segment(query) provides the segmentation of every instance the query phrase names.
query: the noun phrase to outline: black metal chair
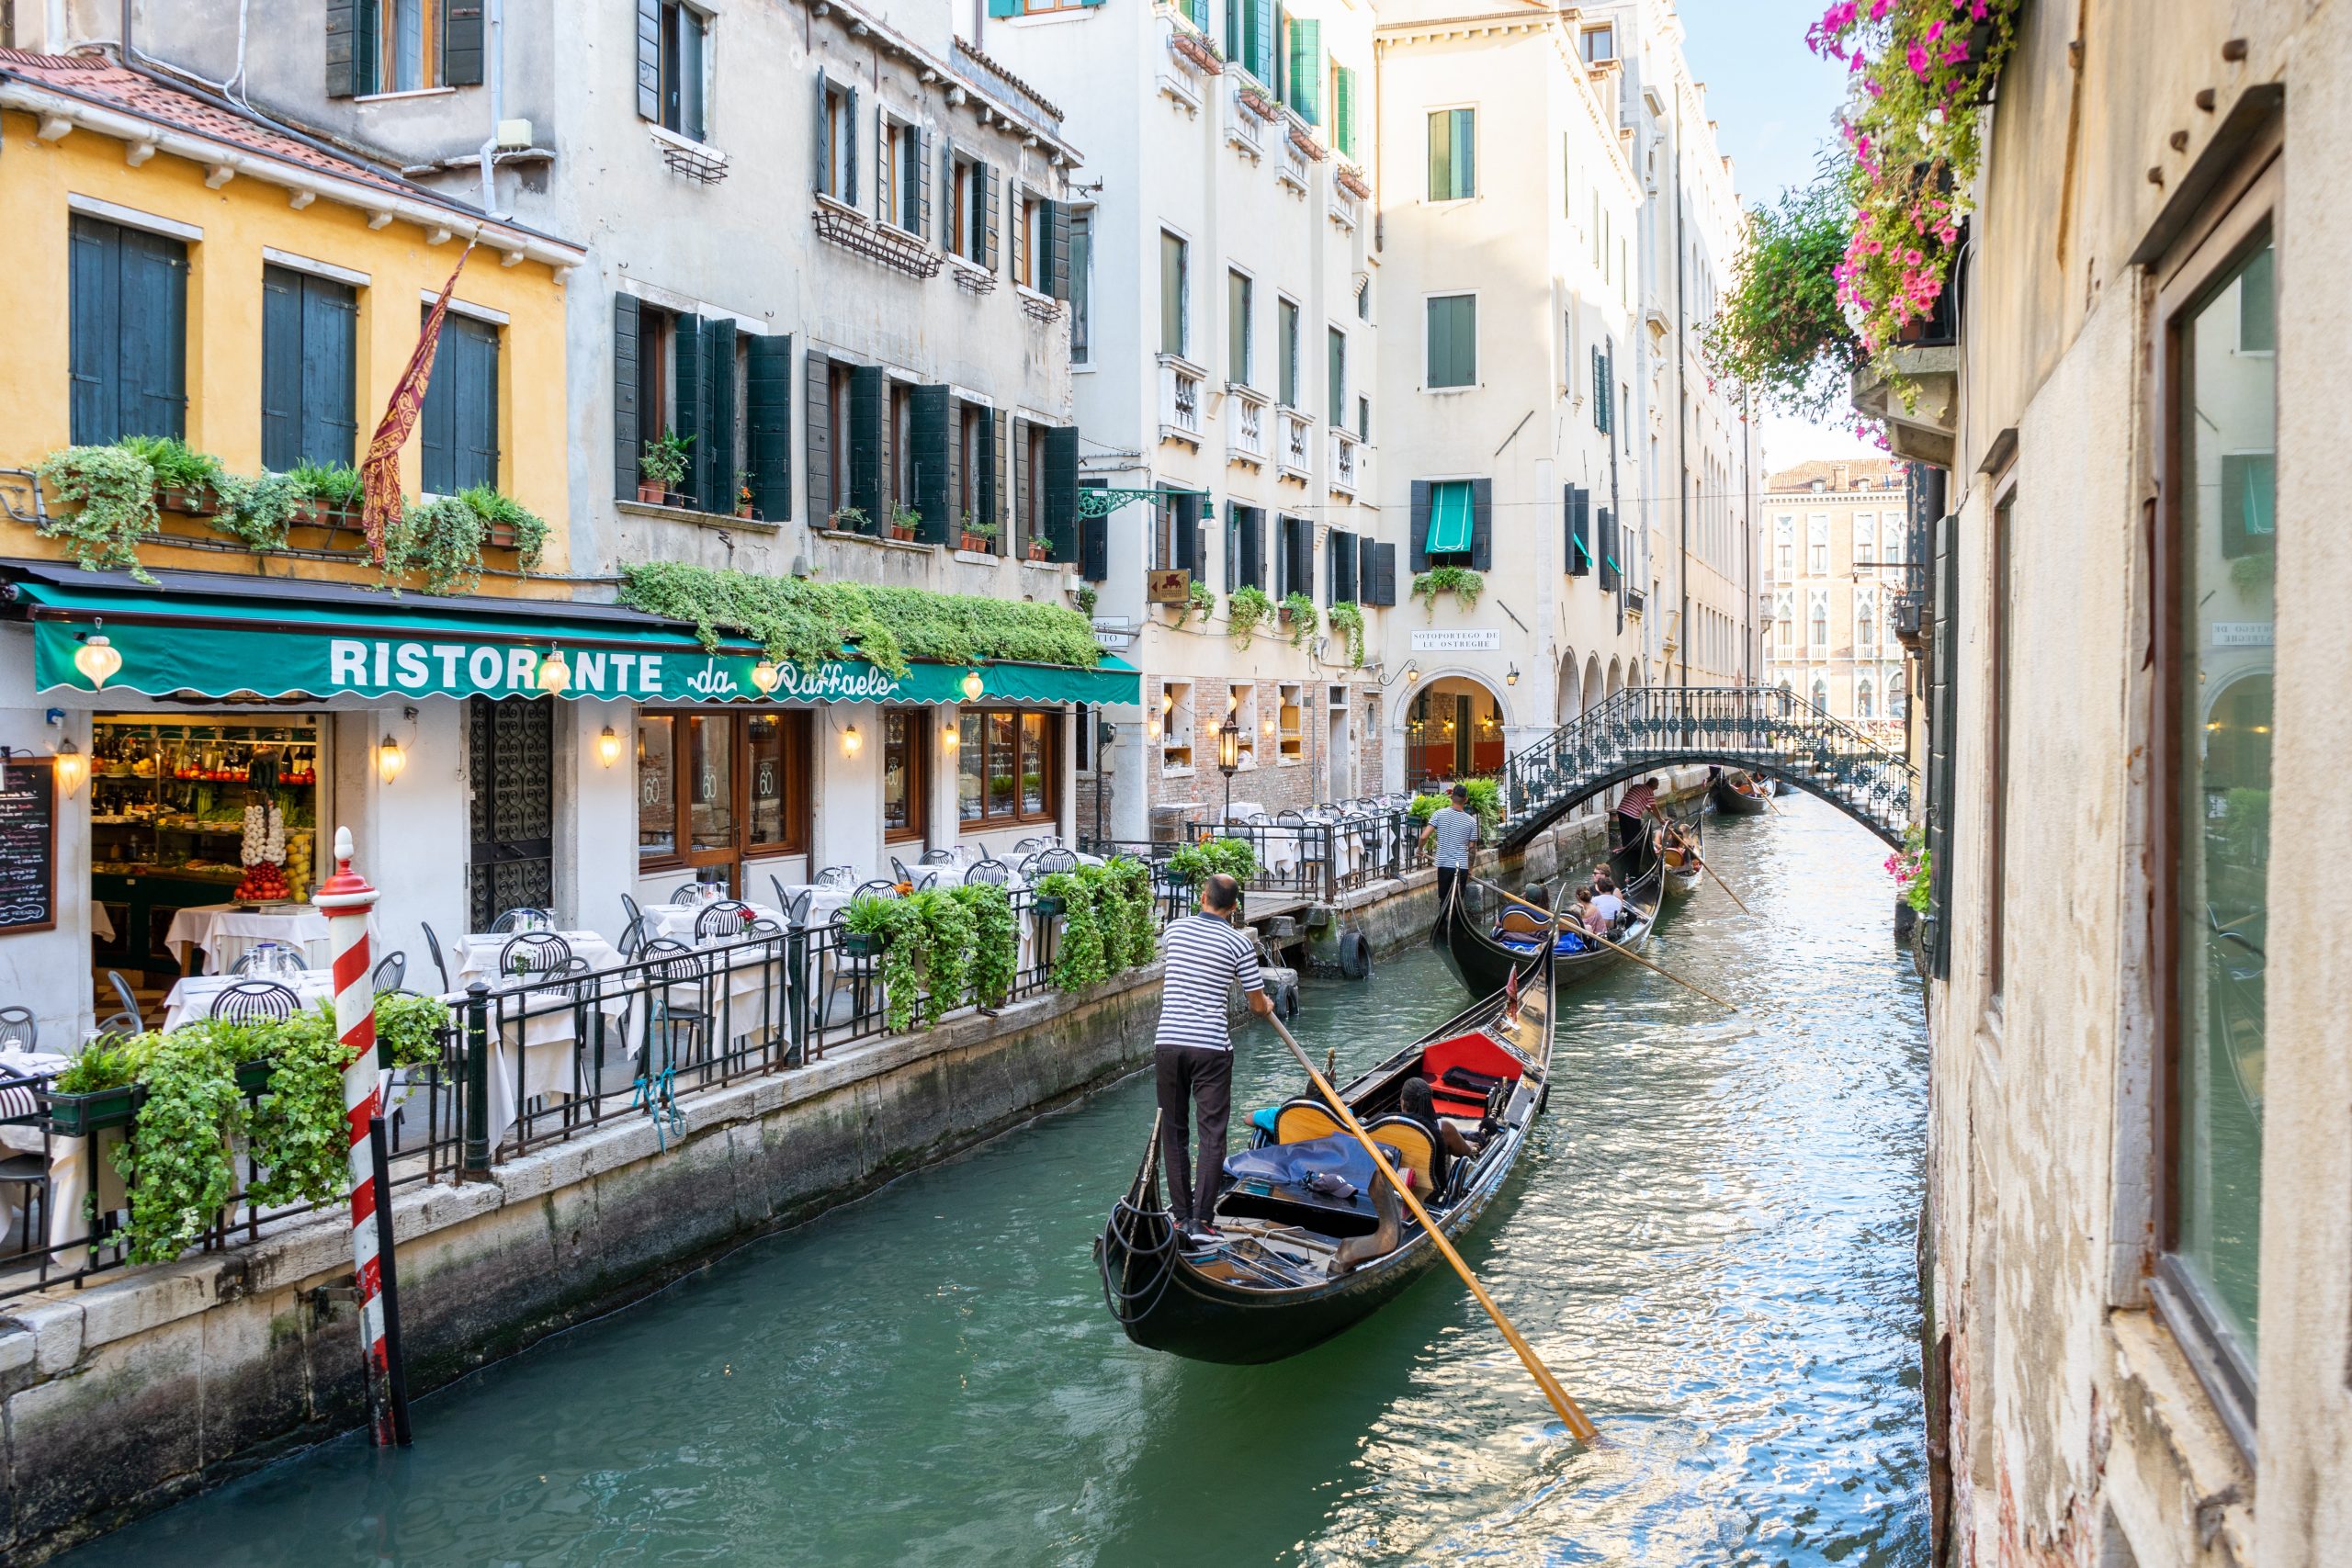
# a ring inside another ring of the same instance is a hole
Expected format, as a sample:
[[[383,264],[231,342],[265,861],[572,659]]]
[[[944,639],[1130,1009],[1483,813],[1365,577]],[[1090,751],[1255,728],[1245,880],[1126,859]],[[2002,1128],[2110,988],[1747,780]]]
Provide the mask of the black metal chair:
[[[894,897],[898,896],[898,884],[879,879],[875,879],[860,884],[855,887],[853,897]]]
[[[441,982],[441,994],[446,995],[455,989],[451,983],[442,949],[433,930],[428,923],[420,922],[429,953]]]
[[[672,890],[667,901],[673,905],[687,904],[705,897],[705,889],[716,886],[697,879],[682,885]]]
[[[291,1017],[300,1005],[300,998],[291,988],[275,982],[246,979],[236,981],[215,995],[209,1013],[209,1017],[234,1023],[281,1021]]]
[[[1035,856],[1034,868],[1038,875],[1048,875],[1057,873],[1076,871],[1080,863],[1076,854],[1069,849],[1051,845]]]
[[[1042,836],[1032,836],[1017,840],[1012,847],[1014,854],[1031,854],[1051,847],[1051,839]]]
[[[740,935],[756,917],[750,906],[736,900],[721,900],[707,907],[697,914],[695,926],[695,938],[699,942]]]
[[[38,1047],[38,1021],[31,1010],[24,1006],[0,1007],[0,1050],[13,1050],[30,1053]]]
[[[964,878],[965,885],[983,883],[1002,886],[1010,880],[1012,868],[1005,862],[990,857],[977,862],[967,870]]]
[[[820,1027],[831,1023],[832,1003],[842,986],[851,987],[853,1019],[865,1015],[870,1004],[872,988],[878,986],[881,962],[879,954],[848,953],[845,942],[847,907],[836,909],[830,919],[833,939],[820,951],[827,969],[818,987],[819,1003],[815,1021]]]
[[[38,1278],[44,1282],[51,1258],[46,1246],[52,1196],[46,1137],[44,1152],[15,1154],[0,1160],[0,1186],[22,1189],[18,1206],[25,1221],[20,1253],[39,1251]],[[40,1098],[45,1081],[38,1077],[0,1074],[0,1124],[43,1125],[48,1113]]]
[[[559,972],[576,956],[568,941],[559,933],[547,931],[530,931],[514,935],[503,946],[498,962],[498,973],[502,976],[548,975]]]
[[[890,860],[896,884],[900,886],[910,886],[914,884],[915,879],[903,862],[894,855]]]
[[[645,918],[640,914],[632,919],[625,929],[617,945],[617,950],[624,958],[633,958],[639,954],[651,939],[649,924]]]
[[[668,1047],[662,1066],[673,1072],[680,1064],[675,1043],[682,1030],[688,1041],[685,1061],[693,1064],[707,1052],[712,1018],[707,994],[708,966],[701,956],[673,939],[662,938],[647,942],[639,956],[650,1004],[648,1010],[648,1071],[651,1071],[650,1045],[654,1030],[663,1031]],[[680,989],[690,989],[691,1000],[681,1004],[676,996]]]
[[[815,885],[820,887],[848,890],[855,886],[857,879],[854,868],[845,865],[827,866],[820,871],[815,879]]]
[[[918,864],[925,866],[953,866],[958,863],[956,851],[941,849],[933,849],[925,851],[919,860]]]
[[[378,994],[401,990],[404,987],[406,958],[404,953],[397,951],[389,954],[375,966],[371,981],[372,989]]]
[[[642,909],[631,895],[624,891],[620,896],[625,913],[624,931],[642,918]]]
[[[534,929],[551,929],[554,923],[553,911],[529,907],[516,907],[502,912],[491,925],[492,934],[503,934]]]

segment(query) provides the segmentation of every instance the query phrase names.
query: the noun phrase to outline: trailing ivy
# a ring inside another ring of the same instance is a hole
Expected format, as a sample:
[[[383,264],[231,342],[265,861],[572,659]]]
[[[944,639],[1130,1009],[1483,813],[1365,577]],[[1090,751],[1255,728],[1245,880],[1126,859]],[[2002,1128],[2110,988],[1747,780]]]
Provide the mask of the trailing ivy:
[[[870,937],[878,949],[880,979],[885,988],[885,1022],[889,1032],[904,1032],[912,1026],[921,989],[921,964],[923,936],[921,919],[909,898],[869,895],[855,898],[844,908],[842,931]]]
[[[1344,602],[1333,604],[1327,613],[1328,623],[1333,630],[1344,633],[1347,639],[1349,664],[1351,668],[1362,668],[1364,662],[1365,642],[1365,622],[1361,605],[1354,602]]]
[[[1436,597],[1442,592],[1453,592],[1460,599],[1465,611],[1474,609],[1484,589],[1484,577],[1475,570],[1444,565],[1416,575],[1411,583],[1411,596],[1425,600],[1429,610],[1433,615]]]
[[[1216,605],[1216,596],[1204,581],[1194,581],[1188,585],[1186,602],[1177,607],[1176,626],[1183,625],[1189,614],[1204,624],[1209,620]]]
[[[1073,591],[1073,600],[1079,614],[1091,619],[1093,615],[1099,598],[1097,590],[1089,585],[1081,585]]]
[[[1051,976],[1055,987],[1065,992],[1081,991],[1102,980],[1109,972],[1104,954],[1103,934],[1094,903],[1094,886],[1081,874],[1091,867],[1074,873],[1066,872],[1050,874],[1040,881],[1036,891],[1041,897],[1058,897],[1064,901],[1060,935]]]
[[[410,576],[421,578],[427,593],[470,593],[478,584],[482,570],[481,550],[494,526],[512,531],[520,568],[526,572],[537,568],[548,532],[547,523],[489,487],[475,487],[457,496],[432,498],[409,504],[387,534],[383,578],[388,581]]]
[[[948,1011],[966,1003],[972,964],[975,923],[970,910],[946,889],[933,888],[912,894],[908,899],[920,928],[927,987],[922,1014],[925,1027],[935,1026]]]
[[[1157,899],[1149,865],[1131,856],[1114,856],[1106,863],[1104,889],[1116,905],[1115,918],[1106,918],[1106,958],[1119,968],[1133,968],[1149,964],[1156,958],[1158,935]],[[1112,931],[1117,934],[1114,951]]]
[[[995,659],[1091,668],[1102,656],[1088,618],[1066,605],[940,593],[926,590],[777,578],[668,560],[623,566],[620,598],[644,613],[693,624],[706,648],[716,649],[723,634],[741,635],[757,641],[771,659],[811,669],[849,650],[894,676],[904,676],[912,659],[967,664]]]
[[[274,1062],[267,1092],[252,1112],[250,1145],[263,1168],[251,1186],[250,1197],[263,1205],[326,1201],[340,1194],[347,1179],[350,1131],[343,1099],[343,1067],[349,1053],[336,1035],[332,1002],[322,1000],[316,1007],[256,1032],[262,1051],[248,1061],[265,1056]]]
[[[1272,615],[1273,603],[1261,588],[1246,585],[1235,589],[1228,594],[1227,610],[1229,633],[1240,649],[1247,649],[1254,633]]]
[[[130,1210],[128,1258],[132,1263],[161,1262],[176,1257],[199,1236],[235,1189],[229,1143],[243,1127],[245,1104],[235,1085],[230,1040],[213,1029],[186,1028],[150,1038],[139,1077],[149,1091],[130,1134],[114,1152],[115,1165],[127,1184]]]
[[[1011,899],[1001,886],[978,882],[952,889],[949,896],[967,909],[973,920],[968,994],[978,1006],[992,1010],[1002,1006],[1012,992],[1018,963],[1018,936]]]
[[[137,544],[158,527],[154,470],[144,457],[121,446],[74,446],[49,454],[37,468],[38,477],[73,511],[51,512],[37,529],[42,536],[60,539],[78,564],[88,570],[127,569],[141,582],[155,581],[138,560]]]
[[[434,997],[412,992],[395,991],[379,993],[375,1000],[376,1034],[391,1066],[411,1067],[436,1064],[443,1056],[443,1032],[449,1025],[449,1009]]]
[[[1256,874],[1258,868],[1254,850],[1248,840],[1235,838],[1220,838],[1182,847],[1170,858],[1170,873],[1196,891],[1211,875],[1221,873],[1231,875],[1245,885]]]
[[[292,475],[266,474],[254,479],[224,473],[217,475],[210,483],[220,508],[211,522],[217,529],[240,541],[255,553],[265,553],[284,547],[293,515],[311,499],[304,484]]]
[[[1313,634],[1317,625],[1317,608],[1311,596],[1304,592],[1293,592],[1286,594],[1281,604],[1281,608],[1290,620],[1292,628],[1290,639],[1293,648],[1302,647],[1307,637]]]
[[[1818,423],[1846,412],[1852,374],[1866,358],[1838,299],[1838,270],[1845,253],[1853,209],[1841,183],[1824,175],[1808,186],[1784,191],[1776,206],[1759,206],[1749,213],[1749,234],[1721,310],[1702,331],[1707,355],[1722,374],[1757,391],[1770,405]]]

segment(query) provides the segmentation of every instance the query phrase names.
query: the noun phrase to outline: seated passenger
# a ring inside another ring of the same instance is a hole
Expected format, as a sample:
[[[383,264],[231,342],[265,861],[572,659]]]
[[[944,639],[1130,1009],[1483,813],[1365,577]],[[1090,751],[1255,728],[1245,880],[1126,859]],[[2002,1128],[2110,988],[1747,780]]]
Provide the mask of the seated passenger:
[[[1588,887],[1577,890],[1577,914],[1587,932],[1594,935],[1605,934],[1608,922],[1599,914],[1594,906],[1593,891]]]
[[[1592,908],[1601,923],[1597,927],[1590,928],[1604,933],[1613,926],[1626,906],[1612,882],[1604,874],[1600,879],[1592,899]]]
[[[1469,1157],[1476,1152],[1476,1145],[1466,1139],[1453,1122],[1441,1119],[1436,1113],[1430,1086],[1427,1080],[1417,1077],[1407,1079],[1401,1090],[1400,1111],[1405,1116],[1421,1124],[1430,1134],[1432,1143],[1431,1193],[1440,1195],[1446,1191],[1451,1156]]]

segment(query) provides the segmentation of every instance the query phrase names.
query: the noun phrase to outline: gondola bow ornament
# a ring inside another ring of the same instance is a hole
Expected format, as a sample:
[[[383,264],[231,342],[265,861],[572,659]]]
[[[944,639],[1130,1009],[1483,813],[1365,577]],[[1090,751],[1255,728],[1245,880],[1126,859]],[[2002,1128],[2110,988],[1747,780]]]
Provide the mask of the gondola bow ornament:
[[[385,565],[387,529],[401,517],[403,501],[399,474],[399,455],[419,419],[436,355],[438,339],[457,282],[476,243],[469,241],[426,318],[418,341],[379,423],[360,468],[363,502],[362,525],[372,564]]]

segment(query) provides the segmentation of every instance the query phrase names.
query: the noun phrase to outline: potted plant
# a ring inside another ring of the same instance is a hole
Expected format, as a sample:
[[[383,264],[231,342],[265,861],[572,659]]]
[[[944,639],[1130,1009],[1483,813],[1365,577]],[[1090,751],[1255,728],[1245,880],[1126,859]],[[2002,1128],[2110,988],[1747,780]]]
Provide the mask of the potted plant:
[[[967,551],[988,553],[992,551],[999,530],[998,524],[978,522],[973,513],[967,509],[961,520],[959,547]]]
[[[694,436],[680,437],[673,430],[665,428],[662,435],[642,445],[638,500],[644,504],[662,504],[676,491],[686,471]]]
[[[920,512],[906,504],[895,504],[892,510],[889,525],[889,537],[904,543],[915,540],[922,519]]]
[[[829,514],[827,521],[830,528],[839,531],[863,534],[871,532],[871,522],[864,509],[854,505],[846,505],[838,508]]]
[[[144,1096],[143,1087],[135,1082],[136,1060],[130,1045],[92,1042],[67,1067],[55,1076],[44,1096],[52,1132],[62,1136],[87,1136],[104,1128],[130,1124]]]
[[[296,465],[288,475],[305,500],[289,520],[298,525],[333,529],[338,526],[354,526],[364,504],[363,481],[356,470],[345,463],[320,465],[306,460]]]
[[[126,436],[118,444],[145,458],[153,468],[160,508],[191,516],[209,516],[220,509],[219,481],[225,474],[219,458],[192,449],[177,437]]]
[[[1046,562],[1052,559],[1052,542],[1042,536],[1036,536],[1028,541],[1027,558],[1034,562]]]
[[[738,470],[736,477],[736,516],[748,520],[754,516],[754,495],[750,482],[752,476],[748,470]]]
[[[902,908],[900,899],[868,894],[855,897],[844,908],[842,919],[841,953],[846,957],[869,957],[885,951],[898,926]]]

